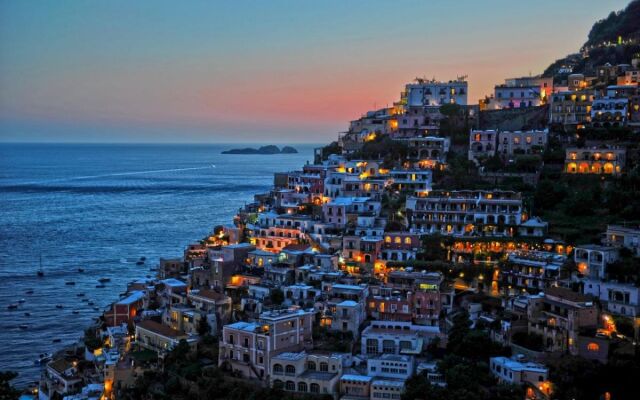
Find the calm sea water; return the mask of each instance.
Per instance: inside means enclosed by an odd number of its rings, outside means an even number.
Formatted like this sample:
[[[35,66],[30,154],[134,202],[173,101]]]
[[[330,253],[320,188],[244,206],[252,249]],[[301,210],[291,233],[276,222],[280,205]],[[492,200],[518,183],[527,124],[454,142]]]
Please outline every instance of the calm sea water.
[[[156,266],[159,258],[179,256],[186,245],[205,236],[217,224],[230,223],[238,208],[252,199],[254,194],[268,190],[272,186],[274,172],[297,169],[312,158],[312,145],[296,146],[300,154],[259,156],[253,155],[221,155],[220,151],[239,146],[229,145],[87,145],[0,144],[0,370],[14,370],[20,374],[15,383],[21,386],[38,379],[40,372],[34,361],[41,353],[52,352],[78,339],[84,330],[100,313],[76,295],[82,293],[102,309],[118,298],[131,280],[153,274],[149,269]],[[112,278],[104,289],[95,287],[101,277]],[[43,278],[36,277],[41,254],[45,273]],[[25,299],[17,310],[8,310],[7,305]],[[144,266],[137,266],[136,262],[142,255],[148,259]],[[66,285],[67,281],[75,281],[75,286]],[[52,343],[52,339],[61,339],[62,343]],[[21,330],[19,325],[27,325],[29,329]],[[34,294],[25,293],[33,288]]]

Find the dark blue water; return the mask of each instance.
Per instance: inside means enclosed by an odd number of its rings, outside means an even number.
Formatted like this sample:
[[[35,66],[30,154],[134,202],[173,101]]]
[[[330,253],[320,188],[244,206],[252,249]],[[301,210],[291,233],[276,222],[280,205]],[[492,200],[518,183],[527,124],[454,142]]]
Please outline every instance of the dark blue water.
[[[308,160],[312,160],[312,145],[296,146],[300,153],[292,155],[221,155],[220,151],[239,146],[229,145],[87,145],[0,144],[0,370],[10,369],[21,373],[15,383],[23,385],[39,378],[39,369],[33,363],[39,354],[55,350],[78,339],[84,330],[100,313],[82,301],[76,294],[83,293],[102,309],[118,298],[118,294],[125,290],[127,282],[153,273],[148,269],[157,264],[159,258],[179,256],[186,245],[205,236],[215,225],[229,223],[241,205],[252,200],[254,194],[268,190],[272,185],[274,172],[298,169]],[[105,289],[95,288],[99,277],[112,278]],[[41,253],[46,276],[36,278]],[[8,310],[6,305],[25,299],[17,311]],[[142,256],[148,257],[143,268],[134,263]],[[64,285],[69,280],[76,282],[75,286]],[[51,343],[54,338],[62,339],[62,343]],[[28,330],[19,330],[22,324],[28,325]],[[31,295],[24,293],[29,289],[35,290]]]

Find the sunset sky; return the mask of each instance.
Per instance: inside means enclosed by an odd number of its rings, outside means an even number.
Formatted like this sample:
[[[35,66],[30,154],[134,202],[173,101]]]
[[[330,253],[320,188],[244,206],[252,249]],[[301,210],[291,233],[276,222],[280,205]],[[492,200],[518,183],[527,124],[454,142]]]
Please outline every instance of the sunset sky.
[[[509,77],[540,73],[550,62],[580,48],[593,22],[628,4],[622,0],[454,1],[218,1],[11,1],[0,1],[0,141],[95,142],[329,142],[365,111],[393,103],[405,84],[417,76],[446,80],[468,74],[471,104],[492,91],[493,85]]]

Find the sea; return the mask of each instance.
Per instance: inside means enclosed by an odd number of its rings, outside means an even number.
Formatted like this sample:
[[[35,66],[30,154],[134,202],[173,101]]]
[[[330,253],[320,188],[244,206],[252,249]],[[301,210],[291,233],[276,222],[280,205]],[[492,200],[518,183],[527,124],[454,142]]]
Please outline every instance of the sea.
[[[246,144],[0,144],[0,371],[11,370],[20,373],[13,383],[20,388],[39,380],[40,368],[35,362],[40,354],[54,352],[77,341],[102,312],[126,290],[127,283],[136,279],[154,275],[160,258],[179,257],[187,245],[204,237],[217,225],[229,223],[242,205],[253,200],[254,194],[268,191],[273,184],[273,173],[300,169],[307,161],[312,162],[314,145],[294,145],[299,154],[267,155],[223,155],[222,150],[251,146]],[[97,288],[99,278],[111,278],[104,288]],[[37,277],[41,258],[44,277]],[[145,265],[135,265],[141,257],[146,257]],[[17,309],[8,309],[9,304],[18,304]]]

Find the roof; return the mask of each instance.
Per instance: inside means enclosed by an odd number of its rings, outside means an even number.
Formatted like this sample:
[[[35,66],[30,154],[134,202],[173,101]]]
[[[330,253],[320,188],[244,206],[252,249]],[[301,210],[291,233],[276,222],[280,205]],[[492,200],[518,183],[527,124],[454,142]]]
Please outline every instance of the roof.
[[[369,376],[359,375],[349,374],[346,374],[342,375],[341,380],[348,380],[364,382],[370,382],[373,378]]]
[[[255,329],[259,326],[255,323],[252,323],[240,321],[224,326],[227,328],[235,329],[240,330],[251,332],[255,331]]]
[[[336,306],[345,307],[355,307],[359,304],[352,300],[346,300],[342,302],[337,304]]]
[[[173,278],[170,278],[166,279],[159,282],[166,284],[165,285],[173,287],[186,286],[186,283],[177,279]]]
[[[134,291],[128,296],[123,299],[119,300],[116,304],[123,305],[129,305],[136,302],[142,300],[146,294],[142,291]]]
[[[500,364],[504,365],[505,367],[514,371],[533,371],[541,373],[547,373],[548,369],[544,365],[531,362],[521,362],[505,357],[492,357],[491,360]]]
[[[176,338],[185,336],[187,335],[182,332],[174,329],[151,320],[144,320],[137,324],[135,328],[140,328],[157,334],[163,336],[170,338]]]
[[[63,358],[59,358],[59,359],[54,360],[47,364],[47,367],[52,369],[58,373],[64,376],[64,372],[73,367],[72,363]],[[65,378],[70,378],[66,376],[65,376]]]
[[[278,360],[295,361],[299,360],[305,357],[307,353],[303,352],[285,352],[274,356],[272,360]]]
[[[225,294],[216,292],[216,291],[208,289],[202,289],[198,291],[193,291],[189,294],[192,296],[196,296],[208,299],[209,300],[218,301],[226,299],[227,297]]]
[[[558,298],[569,301],[578,303],[591,301],[591,297],[578,293],[566,288],[558,287],[550,287],[545,290],[545,297],[548,296],[558,297]]]
[[[377,379],[371,383],[374,385],[379,385],[391,387],[396,387],[400,388],[404,387],[405,383],[404,381],[400,380],[381,379]]]
[[[341,284],[335,284],[331,286],[333,290],[334,289],[353,290],[357,290],[359,291],[364,289],[363,287],[355,285]]]

